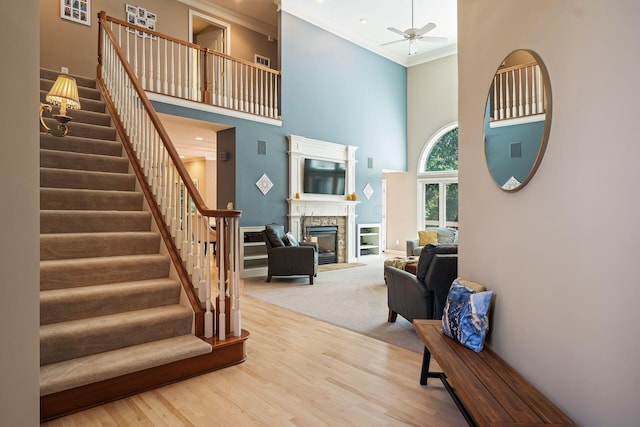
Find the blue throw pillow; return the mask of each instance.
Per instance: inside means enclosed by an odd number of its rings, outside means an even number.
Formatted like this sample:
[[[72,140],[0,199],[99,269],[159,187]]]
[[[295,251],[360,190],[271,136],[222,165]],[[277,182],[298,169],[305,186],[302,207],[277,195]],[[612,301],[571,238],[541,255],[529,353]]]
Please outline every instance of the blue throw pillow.
[[[471,288],[464,286],[458,278],[453,283],[449,291],[442,319],[443,327],[442,329],[444,334],[457,340],[462,344],[476,352],[480,352],[483,348],[486,335],[489,328],[488,314],[492,297],[493,297],[493,291],[474,292]]]

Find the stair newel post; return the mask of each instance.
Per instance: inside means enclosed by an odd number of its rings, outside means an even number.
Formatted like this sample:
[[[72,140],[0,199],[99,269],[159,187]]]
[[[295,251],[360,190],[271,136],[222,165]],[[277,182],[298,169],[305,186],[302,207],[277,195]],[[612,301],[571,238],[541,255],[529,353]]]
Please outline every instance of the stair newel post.
[[[219,275],[218,286],[218,316],[219,320],[218,325],[218,337],[221,341],[226,339],[226,290],[225,286],[226,272],[226,240],[225,242],[226,231],[224,218],[218,218],[217,237],[218,247],[217,251],[218,261],[218,271]]]
[[[234,217],[229,219],[229,226],[233,237],[231,239],[232,251],[230,252],[232,255],[232,272],[230,285],[232,290],[232,324],[235,338],[241,336],[241,313],[239,303],[240,305],[240,278],[239,273],[240,269],[239,262],[239,239],[240,237],[238,219]]]

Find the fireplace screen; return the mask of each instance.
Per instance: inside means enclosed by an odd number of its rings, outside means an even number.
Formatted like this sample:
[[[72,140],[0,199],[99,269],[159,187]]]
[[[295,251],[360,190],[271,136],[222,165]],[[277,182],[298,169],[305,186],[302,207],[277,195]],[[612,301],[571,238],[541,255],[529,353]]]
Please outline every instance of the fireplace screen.
[[[338,226],[312,226],[306,228],[306,235],[317,241],[318,245],[318,264],[329,264],[337,262],[337,238]]]

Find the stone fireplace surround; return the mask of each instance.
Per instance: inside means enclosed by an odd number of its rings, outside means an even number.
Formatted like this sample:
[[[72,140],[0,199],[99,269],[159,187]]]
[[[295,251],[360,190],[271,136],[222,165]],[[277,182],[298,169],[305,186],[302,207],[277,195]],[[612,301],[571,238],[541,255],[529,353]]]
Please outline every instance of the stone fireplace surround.
[[[334,225],[338,227],[338,262],[356,262],[356,242],[355,207],[360,202],[347,200],[346,196],[307,194],[303,192],[303,173],[304,159],[309,158],[339,162],[344,162],[346,171],[345,183],[346,195],[355,192],[355,152],[358,147],[338,144],[291,135],[289,135],[289,186],[291,197],[287,199],[288,204],[289,230],[300,239],[304,239],[304,227],[323,225]]]

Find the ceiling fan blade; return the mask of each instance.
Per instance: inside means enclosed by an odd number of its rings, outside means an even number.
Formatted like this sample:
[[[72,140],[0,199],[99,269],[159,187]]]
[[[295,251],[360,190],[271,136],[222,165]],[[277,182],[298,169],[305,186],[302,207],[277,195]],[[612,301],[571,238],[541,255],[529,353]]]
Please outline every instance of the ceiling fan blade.
[[[447,37],[442,37],[426,36],[425,36],[417,38],[421,41],[426,42],[442,42],[447,40]]]
[[[417,31],[416,35],[419,36],[423,35],[432,30],[436,28],[436,24],[430,22]]]
[[[385,46],[402,42],[406,41],[408,39],[400,39],[402,40],[398,40],[387,42],[380,44],[380,46]]]
[[[392,32],[400,35],[404,37],[405,37],[405,33],[404,32],[393,27],[387,27],[387,31],[388,30]]]

